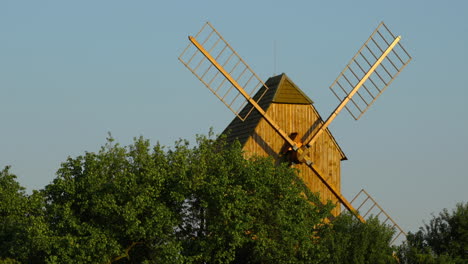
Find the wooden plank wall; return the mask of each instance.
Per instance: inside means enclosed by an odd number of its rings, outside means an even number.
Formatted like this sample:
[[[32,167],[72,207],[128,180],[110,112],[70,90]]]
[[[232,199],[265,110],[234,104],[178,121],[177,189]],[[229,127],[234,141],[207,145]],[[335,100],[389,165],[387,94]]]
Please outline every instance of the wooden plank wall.
[[[299,138],[306,140],[302,137],[310,138],[312,135],[311,128],[317,121],[319,117],[317,112],[312,105],[290,104],[284,104],[272,103],[267,112],[287,134],[295,132],[299,133]],[[344,157],[329,133],[322,133],[313,147],[310,154],[313,162],[327,175],[323,175],[327,180],[335,186],[337,190],[341,190],[340,162]],[[277,161],[280,157],[280,153],[285,144],[285,142],[273,128],[262,118],[257,126],[253,135],[251,135],[244,146],[245,152],[263,156],[271,156]],[[307,165],[303,164],[298,164],[294,167],[300,170],[300,175],[308,187],[314,192],[319,192],[323,202],[331,200],[338,205],[333,211],[333,215],[339,215],[341,207],[334,196]]]

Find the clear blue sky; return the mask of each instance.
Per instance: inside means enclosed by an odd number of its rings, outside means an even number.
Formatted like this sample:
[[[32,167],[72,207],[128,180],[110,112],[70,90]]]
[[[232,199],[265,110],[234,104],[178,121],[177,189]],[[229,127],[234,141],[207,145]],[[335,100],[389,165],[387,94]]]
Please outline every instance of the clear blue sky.
[[[110,131],[121,144],[130,144],[133,137],[142,136],[169,146],[179,138],[193,139],[195,134],[206,134],[210,126],[220,133],[234,116],[176,59],[188,42],[187,35],[196,33],[205,21],[209,20],[263,79],[274,74],[273,43],[276,43],[277,73],[284,72],[315,101],[316,108],[326,118],[338,102],[327,88],[381,20],[385,21],[394,33],[402,35],[402,43],[414,59],[360,121],[355,122],[344,111],[334,122],[330,128],[350,160],[343,162],[343,193],[350,198],[363,187],[371,193],[405,230],[415,231],[430,214],[446,207],[453,208],[456,202],[468,201],[468,107],[466,103],[468,96],[468,1],[173,1],[0,1],[0,166],[12,165],[12,171],[18,175],[20,183],[29,190],[42,188],[52,180],[62,161],[89,151],[97,151]]]

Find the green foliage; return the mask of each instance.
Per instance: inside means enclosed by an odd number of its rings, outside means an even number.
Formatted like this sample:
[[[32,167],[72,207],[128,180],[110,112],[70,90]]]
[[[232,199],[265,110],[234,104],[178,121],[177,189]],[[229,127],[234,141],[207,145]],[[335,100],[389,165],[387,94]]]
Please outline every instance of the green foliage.
[[[329,229],[324,230],[322,242],[327,250],[329,257],[325,263],[341,263],[364,264],[397,263],[393,255],[393,249],[390,245],[394,231],[393,229],[379,222],[377,218],[369,218],[365,224],[361,223],[357,218],[352,215],[347,213],[343,213],[334,220]]]
[[[15,263],[16,260],[31,263],[37,263],[37,258],[42,256],[42,251],[44,248],[44,241],[47,228],[43,215],[43,200],[40,192],[35,191],[29,196],[25,194],[24,188],[20,186],[16,180],[16,175],[9,173],[9,167],[5,167],[0,173],[0,263]]]
[[[20,264],[20,262],[13,259],[7,258],[5,259],[0,259],[0,264]]]
[[[179,220],[174,209],[178,203],[171,198],[169,191],[173,191],[169,171],[170,166],[162,149],[158,144],[151,151],[148,140],[135,139],[134,144],[126,148],[113,143],[112,139],[97,153],[87,153],[76,158],[69,158],[62,165],[55,180],[45,188],[46,207],[48,220],[52,234],[52,239],[49,256],[52,262],[69,263],[106,263],[125,260],[131,263],[140,263],[146,260],[176,263],[181,261],[177,254],[180,248],[173,231]]]
[[[181,227],[184,243],[184,255],[189,256],[192,263],[299,263],[304,262],[311,263],[317,255],[319,247],[315,235],[317,230],[313,229],[330,213],[331,205],[318,207],[313,204],[320,204],[317,196],[311,193],[297,176],[295,171],[285,166],[276,166],[271,159],[258,157],[246,160],[243,156],[239,145],[227,146],[223,140],[213,141],[201,136],[198,140],[198,147],[194,149],[186,179],[191,186],[187,193],[184,214],[185,224]]]
[[[324,224],[323,219],[329,217],[333,205],[321,203],[318,194],[311,193],[297,175],[297,171],[284,165],[275,165],[272,159],[256,157],[245,159],[239,143],[228,145],[222,138],[214,140],[211,133],[209,137],[199,136],[194,147],[181,139],[172,149],[166,149],[158,144],[151,148],[148,140],[137,138],[129,147],[122,147],[110,137],[105,145],[96,153],[86,153],[75,158],[68,158],[61,166],[53,182],[40,191],[27,195],[7,168],[0,172],[0,263],[391,263],[390,230],[375,219],[363,224],[350,216],[341,216],[331,224]]]
[[[451,213],[446,208],[437,216],[433,216],[429,223],[420,228],[418,232],[409,234],[406,241],[399,249],[399,255],[403,263],[452,263],[456,264],[461,263],[468,263],[468,203],[459,203]]]
[[[23,189],[16,181],[16,175],[9,173],[9,167],[5,167],[0,173],[0,221],[1,225],[0,228],[0,241],[5,241],[0,244],[0,257],[9,257],[13,254],[16,242],[20,240],[18,236],[24,235],[24,231],[22,226],[17,224],[21,222],[27,210],[27,199]]]
[[[16,180],[16,175],[9,173],[9,167],[5,167],[0,173],[0,241],[3,241],[0,245],[0,258],[4,258],[13,257],[15,253],[15,247],[17,242],[21,240],[25,232],[24,227],[19,223],[23,222],[23,217],[26,213],[27,199],[24,192],[24,188],[20,186]],[[6,259],[1,261],[7,263],[13,261],[10,259]]]

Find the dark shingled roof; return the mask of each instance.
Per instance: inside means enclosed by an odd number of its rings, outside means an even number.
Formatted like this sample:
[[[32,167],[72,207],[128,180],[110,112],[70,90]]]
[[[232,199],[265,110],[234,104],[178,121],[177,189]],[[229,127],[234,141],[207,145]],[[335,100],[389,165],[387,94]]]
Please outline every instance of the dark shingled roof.
[[[306,104],[310,106],[314,102],[306,95],[283,73],[279,75],[271,77],[265,83],[269,89],[265,92],[266,87],[262,87],[254,96],[253,99],[258,102],[261,108],[266,112],[271,104],[272,103]],[[223,132],[227,137],[228,142],[232,142],[236,139],[240,141],[241,145],[244,146],[248,139],[253,133],[255,129],[262,117],[256,109],[253,109],[249,116],[243,121],[236,116]],[[338,149],[342,155],[342,160],[346,160],[347,158],[328,129],[326,131],[330,136]],[[250,104],[243,108],[239,114],[240,116],[244,116],[252,109],[252,105]],[[264,93],[265,93],[259,102],[258,98]]]
[[[313,101],[305,95],[284,73],[270,78],[265,83],[268,89],[264,95],[258,103],[263,110],[267,111],[271,103],[309,104],[313,104]],[[223,132],[223,133],[228,135],[228,141],[233,141],[237,138],[243,146],[250,135],[252,135],[258,123],[262,117],[256,109],[253,109],[249,116],[243,121],[237,117],[231,122]],[[252,106],[253,105],[249,104],[240,111],[240,116],[245,116],[246,113],[251,110]],[[253,99],[257,101],[260,96],[265,92],[265,87],[263,87],[254,95]]]

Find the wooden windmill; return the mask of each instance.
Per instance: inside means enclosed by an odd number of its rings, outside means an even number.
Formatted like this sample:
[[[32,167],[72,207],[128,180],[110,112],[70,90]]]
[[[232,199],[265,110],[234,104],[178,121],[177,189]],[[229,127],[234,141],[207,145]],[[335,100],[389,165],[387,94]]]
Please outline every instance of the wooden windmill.
[[[338,216],[342,205],[364,222],[367,215],[371,214],[386,217],[384,222],[389,220],[398,231],[394,239],[405,233],[375,201],[364,189],[350,203],[341,193],[341,182],[340,163],[347,158],[327,127],[344,107],[357,121],[412,59],[400,43],[401,36],[395,37],[382,21],[329,88],[341,102],[327,119],[323,120],[315,108],[311,99],[302,91],[284,74],[272,77],[263,82],[233,49],[210,23],[206,23],[196,36],[189,36],[190,43],[179,57],[180,61],[236,115],[225,131],[228,135],[228,139],[239,139],[246,154],[271,156],[279,162],[288,159],[291,165],[298,169],[306,185],[314,192],[319,192],[324,202],[330,200],[338,205],[332,213]],[[360,206],[354,207],[355,202]]]

